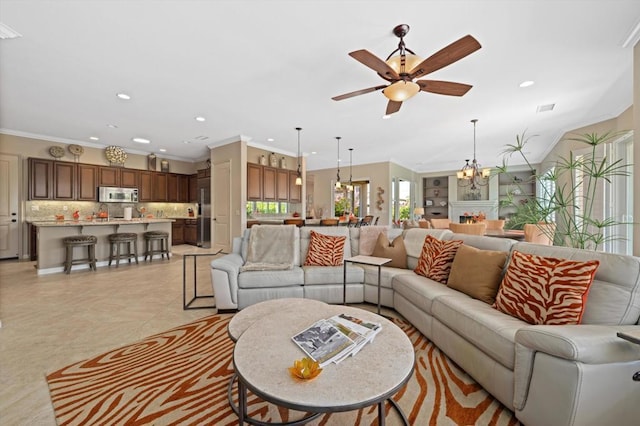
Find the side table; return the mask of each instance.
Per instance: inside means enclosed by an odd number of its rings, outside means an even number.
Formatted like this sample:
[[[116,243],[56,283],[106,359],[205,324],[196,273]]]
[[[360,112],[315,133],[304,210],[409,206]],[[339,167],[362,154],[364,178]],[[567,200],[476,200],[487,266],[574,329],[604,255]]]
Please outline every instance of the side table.
[[[346,304],[346,287],[347,263],[360,264],[368,265],[377,266],[378,270],[378,278],[377,282],[378,292],[377,314],[380,315],[381,308],[381,304],[380,300],[381,296],[381,289],[380,285],[381,277],[381,267],[389,262],[393,259],[361,255],[360,255],[345,259],[343,265],[343,304]]]
[[[629,331],[627,332],[617,332],[617,336],[623,339],[636,344],[640,345],[640,331]],[[636,372],[632,377],[633,380],[639,382],[640,380],[640,371]]]
[[[196,261],[198,257],[205,256],[214,256],[221,253],[221,249],[213,253],[187,253],[183,254],[183,310],[196,309],[215,308],[215,304],[211,305],[206,305],[190,306],[198,299],[209,298],[213,298],[214,294],[208,295],[198,295],[197,286],[197,274]],[[186,266],[188,257],[193,257],[193,298],[187,302],[187,290],[186,275],[187,277]]]

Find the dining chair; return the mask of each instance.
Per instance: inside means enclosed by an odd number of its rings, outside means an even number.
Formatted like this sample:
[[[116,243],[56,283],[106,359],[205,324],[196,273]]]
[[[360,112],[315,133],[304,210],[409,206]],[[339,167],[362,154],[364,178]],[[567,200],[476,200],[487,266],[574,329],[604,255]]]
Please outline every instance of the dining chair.
[[[320,220],[320,225],[323,226],[338,226],[339,222],[339,219],[337,218],[325,218]]]
[[[466,224],[452,223],[449,224],[449,229],[455,233],[475,235],[484,235],[486,231],[486,224],[482,222]]]
[[[373,215],[367,215],[362,219],[361,224],[361,226],[367,226],[372,224],[373,220]]]
[[[506,221],[503,219],[487,219],[482,222],[486,224],[486,229],[489,230],[503,230]]]
[[[301,227],[305,225],[305,223],[304,219],[298,218],[290,218],[288,219],[284,219],[283,223],[286,225],[296,225],[297,227]]]
[[[449,229],[449,225],[451,222],[451,220],[447,218],[439,219],[432,218],[431,220],[430,218],[431,226],[432,228],[437,229]]]
[[[537,244],[548,245],[553,245],[553,241],[556,227],[556,223],[539,223],[535,224],[524,224],[524,238],[525,242],[529,242]]]

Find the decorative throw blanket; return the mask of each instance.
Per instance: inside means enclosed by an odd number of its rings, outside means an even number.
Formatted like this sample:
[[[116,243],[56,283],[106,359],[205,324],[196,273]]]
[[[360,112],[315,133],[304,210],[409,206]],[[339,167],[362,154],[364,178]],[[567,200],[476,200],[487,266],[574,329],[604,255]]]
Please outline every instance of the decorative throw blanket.
[[[251,228],[247,254],[247,259],[244,266],[241,267],[241,271],[284,270],[293,268],[294,257],[295,225],[258,225]]]

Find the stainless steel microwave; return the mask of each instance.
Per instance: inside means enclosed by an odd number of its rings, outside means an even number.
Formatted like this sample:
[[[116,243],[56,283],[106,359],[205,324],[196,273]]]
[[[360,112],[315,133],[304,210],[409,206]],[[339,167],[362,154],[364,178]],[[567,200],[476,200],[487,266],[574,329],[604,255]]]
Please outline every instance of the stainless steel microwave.
[[[109,202],[132,203],[138,203],[138,188],[129,188],[107,187],[99,187],[99,202]]]

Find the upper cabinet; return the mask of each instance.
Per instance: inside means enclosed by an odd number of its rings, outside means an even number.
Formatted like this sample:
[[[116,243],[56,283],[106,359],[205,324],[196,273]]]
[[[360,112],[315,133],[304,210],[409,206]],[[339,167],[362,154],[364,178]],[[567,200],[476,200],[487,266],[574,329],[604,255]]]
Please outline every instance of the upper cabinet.
[[[161,173],[155,172],[152,177],[153,187],[152,185],[153,193],[153,201],[167,202],[168,198],[168,174],[160,172]]]
[[[120,186],[130,188],[139,188],[139,176],[140,170],[121,168],[120,173]]]
[[[34,200],[42,200],[53,199],[53,162],[54,161],[34,158],[30,158],[28,163],[29,167],[29,199]]]
[[[276,173],[276,181],[277,201],[281,201],[288,202],[289,200],[289,171],[284,169],[278,169]]]
[[[138,194],[139,202],[150,202],[154,200],[153,189],[153,176],[154,172],[148,171],[141,171],[139,174],[139,180],[140,184]]]
[[[120,186],[120,182],[121,168],[117,167],[112,167],[100,166],[98,170],[98,186],[105,186],[116,187]]]
[[[83,164],[77,164],[77,171],[78,182],[77,187],[77,199],[83,201],[97,201],[97,186],[98,167],[93,165]]]
[[[260,165],[261,164],[247,163],[247,201],[272,201],[298,203],[302,202],[302,187],[294,184],[297,177],[297,172],[291,170]]]
[[[262,200],[262,192],[263,168],[261,165],[249,163],[247,165],[247,199],[251,201],[258,201]]]
[[[262,174],[262,201],[276,201],[277,192],[276,181],[277,183],[276,174],[277,169],[272,167],[268,167],[264,166]]]

